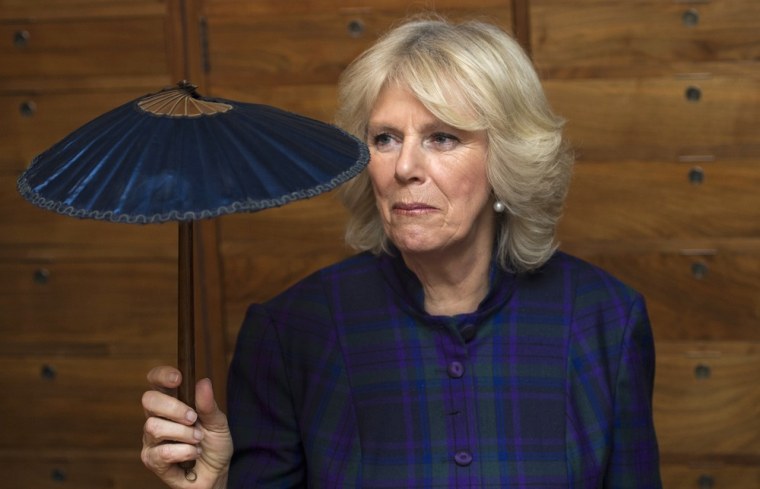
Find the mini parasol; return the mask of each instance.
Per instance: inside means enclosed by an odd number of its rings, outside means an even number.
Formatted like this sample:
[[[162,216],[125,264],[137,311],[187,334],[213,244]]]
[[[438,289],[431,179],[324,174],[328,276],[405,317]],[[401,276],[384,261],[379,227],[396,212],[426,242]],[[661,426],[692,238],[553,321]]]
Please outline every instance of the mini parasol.
[[[315,196],[331,189],[357,175],[368,163],[369,153],[363,142],[334,126],[269,106],[200,96],[189,82],[181,82],[176,86],[136,99],[102,115],[78,129],[35,158],[18,180],[18,189],[22,196],[36,205],[65,215],[124,223],[179,222],[178,252],[179,256],[178,360],[184,378],[177,397],[194,406],[195,351],[193,317],[193,221],[235,212],[256,211]]]

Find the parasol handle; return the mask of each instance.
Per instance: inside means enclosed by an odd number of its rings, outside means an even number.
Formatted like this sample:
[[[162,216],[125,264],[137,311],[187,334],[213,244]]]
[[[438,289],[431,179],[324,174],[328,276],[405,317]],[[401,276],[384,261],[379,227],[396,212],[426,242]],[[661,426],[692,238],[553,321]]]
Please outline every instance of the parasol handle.
[[[195,347],[194,314],[193,227],[193,221],[183,221],[179,223],[178,248],[178,367],[182,374],[181,383],[178,388],[178,399],[195,410]],[[193,469],[196,461],[187,461],[179,464],[185,471],[188,480],[195,476]]]

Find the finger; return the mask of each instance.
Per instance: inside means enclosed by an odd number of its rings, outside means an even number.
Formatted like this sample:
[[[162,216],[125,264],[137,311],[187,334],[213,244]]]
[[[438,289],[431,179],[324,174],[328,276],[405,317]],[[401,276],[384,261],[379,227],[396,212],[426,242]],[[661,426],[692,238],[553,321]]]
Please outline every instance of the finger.
[[[147,417],[156,416],[189,426],[195,423],[198,417],[197,413],[188,406],[175,398],[169,395],[156,391],[145,391],[142,397],[142,405]]]
[[[171,479],[184,480],[184,470],[177,465],[181,462],[198,459],[197,458],[201,452],[201,448],[192,445],[168,443],[152,447],[144,447],[141,453],[141,458],[145,466],[163,478],[167,477]]]
[[[206,378],[197,382],[196,387],[196,407],[199,418],[204,428],[210,431],[215,431],[220,432],[229,430],[226,416],[219,408],[215,400],[211,380]]]
[[[150,370],[147,375],[147,379],[152,388],[172,395],[180,384],[182,377],[181,372],[176,368],[169,366],[159,366]]]
[[[187,444],[198,444],[203,438],[203,432],[198,428],[191,426],[187,426],[156,417],[149,417],[144,424],[144,430],[143,445],[153,447],[168,442],[179,442]]]

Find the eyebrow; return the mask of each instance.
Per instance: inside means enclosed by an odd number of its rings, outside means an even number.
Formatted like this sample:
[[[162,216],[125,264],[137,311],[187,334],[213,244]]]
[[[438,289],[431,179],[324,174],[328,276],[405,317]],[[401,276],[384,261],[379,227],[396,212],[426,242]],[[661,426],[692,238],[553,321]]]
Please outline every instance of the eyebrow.
[[[424,133],[428,133],[445,130],[452,131],[462,131],[437,119],[423,125],[420,132]],[[374,124],[370,121],[367,126],[367,131],[372,133],[385,132],[401,132],[398,128],[390,124],[378,123]]]

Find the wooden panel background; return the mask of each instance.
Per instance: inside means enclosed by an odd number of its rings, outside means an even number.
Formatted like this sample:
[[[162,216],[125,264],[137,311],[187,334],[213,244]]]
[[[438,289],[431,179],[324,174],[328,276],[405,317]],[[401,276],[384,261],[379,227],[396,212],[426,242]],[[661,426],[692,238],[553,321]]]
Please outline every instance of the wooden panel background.
[[[0,5],[0,285],[0,460],[8,468],[0,487],[161,488],[137,460],[142,416],[138,403],[148,368],[174,360],[176,226],[130,226],[74,220],[33,208],[15,193],[15,178],[35,155],[84,122],[128,100],[188,77],[203,94],[267,103],[330,122],[336,106],[336,79],[345,66],[381,33],[403,17],[432,9],[452,18],[475,17],[495,22],[515,33],[532,54],[554,108],[567,119],[567,130],[579,157],[560,234],[564,249],[607,268],[646,294],[657,342],[658,359],[655,402],[665,488],[760,487],[760,329],[760,160],[760,3],[753,0],[478,0],[467,3],[451,0],[3,0]],[[200,369],[211,372],[222,396],[224,371],[247,304],[266,300],[307,274],[352,253],[341,242],[346,215],[332,193],[265,212],[230,216],[199,224]]]
[[[139,404],[147,370],[158,363],[171,363],[176,356],[176,226],[131,226],[72,219],[39,209],[22,200],[15,189],[16,178],[33,157],[85,122],[129,100],[172,83],[178,76],[176,15],[180,3],[172,0],[6,0],[0,3],[0,223],[0,427],[0,462],[6,469],[0,488],[160,488],[159,480],[142,467],[138,450],[144,416]]]

